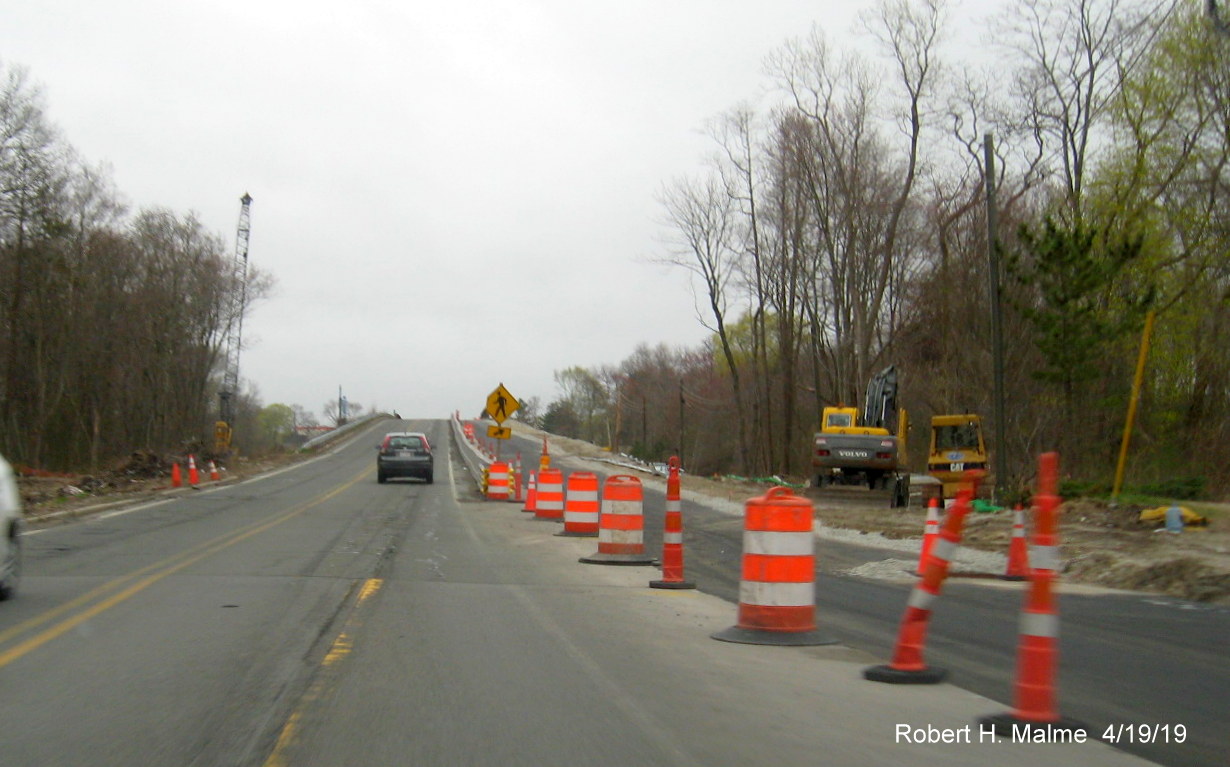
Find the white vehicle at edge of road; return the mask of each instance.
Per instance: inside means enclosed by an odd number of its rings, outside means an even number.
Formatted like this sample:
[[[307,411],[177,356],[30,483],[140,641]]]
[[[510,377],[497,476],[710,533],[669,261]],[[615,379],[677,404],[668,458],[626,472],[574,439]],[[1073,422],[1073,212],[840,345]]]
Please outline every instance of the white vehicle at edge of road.
[[[20,498],[14,473],[7,461],[0,457],[0,590],[0,601],[14,597],[20,577],[21,562],[20,539],[22,520]]]

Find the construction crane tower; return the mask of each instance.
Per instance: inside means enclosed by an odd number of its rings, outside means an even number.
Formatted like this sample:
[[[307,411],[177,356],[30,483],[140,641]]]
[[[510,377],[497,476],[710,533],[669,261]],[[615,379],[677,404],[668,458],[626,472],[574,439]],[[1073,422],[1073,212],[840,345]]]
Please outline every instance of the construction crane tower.
[[[219,393],[220,404],[219,419],[215,425],[215,453],[222,455],[230,451],[234,417],[234,401],[238,388],[238,367],[241,344],[243,318],[246,307],[248,251],[249,244],[251,196],[246,193],[240,198],[241,206],[237,230],[233,275],[234,286],[227,328],[226,355],[224,377]]]

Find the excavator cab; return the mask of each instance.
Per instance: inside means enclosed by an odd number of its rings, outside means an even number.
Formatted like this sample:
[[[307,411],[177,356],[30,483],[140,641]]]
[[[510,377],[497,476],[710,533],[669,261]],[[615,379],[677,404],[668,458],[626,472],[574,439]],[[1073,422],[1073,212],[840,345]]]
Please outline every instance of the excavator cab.
[[[836,432],[841,429],[847,429],[855,427],[858,412],[855,408],[837,407],[826,407],[823,412],[823,422],[822,431],[829,432]]]

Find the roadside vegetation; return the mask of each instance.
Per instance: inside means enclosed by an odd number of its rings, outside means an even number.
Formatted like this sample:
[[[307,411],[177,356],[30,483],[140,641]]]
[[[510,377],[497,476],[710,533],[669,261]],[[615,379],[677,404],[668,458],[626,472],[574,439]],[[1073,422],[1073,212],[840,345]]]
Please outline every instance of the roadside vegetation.
[[[692,273],[698,317],[713,333],[700,349],[645,345],[618,363],[556,371],[560,395],[535,413],[542,428],[625,450],[652,461],[679,452],[692,472],[807,477],[812,433],[823,405],[860,403],[870,376],[892,364],[901,373],[901,404],[913,415],[911,465],[923,467],[927,424],[931,414],[977,412],[994,428],[987,177],[994,180],[1005,371],[1007,486],[1027,486],[1039,452],[1059,449],[1068,488],[1096,494],[1112,485],[1146,316],[1156,317],[1126,474],[1130,485],[1163,497],[1223,497],[1230,488],[1230,85],[1230,32],[1219,3],[1202,0],[1011,0],[986,28],[982,48],[950,46],[954,18],[940,0],[884,0],[865,13],[865,38],[851,41],[821,29],[783,44],[764,59],[768,97],[734,106],[706,124],[715,152],[692,175],[664,182],[660,196],[666,262]]]
[[[48,117],[41,90],[23,67],[0,61],[0,452],[23,472],[114,469],[121,473],[147,450],[159,453],[197,452],[212,444],[222,363],[238,290],[233,241],[205,229],[196,215],[156,206],[131,211],[105,165],[93,165],[79,155]],[[280,447],[298,425],[315,425],[315,418],[300,406],[262,405],[253,387],[236,396],[235,417],[240,450],[257,454]],[[267,295],[273,281],[267,274],[248,269],[247,306]]]

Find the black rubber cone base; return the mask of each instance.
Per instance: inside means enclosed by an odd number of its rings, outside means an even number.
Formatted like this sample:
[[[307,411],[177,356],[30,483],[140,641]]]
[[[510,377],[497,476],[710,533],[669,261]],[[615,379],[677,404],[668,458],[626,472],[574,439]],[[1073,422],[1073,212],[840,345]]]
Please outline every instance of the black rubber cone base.
[[[1088,735],[1088,726],[1080,722],[1062,717],[1053,721],[1043,721],[1022,718],[1012,713],[1002,713],[978,718],[979,724],[992,726],[997,735],[1011,738],[1015,742],[1032,742],[1043,743],[1070,742],[1074,733],[1079,730]]]
[[[736,626],[711,634],[712,638],[720,641],[747,644],[787,646],[810,646],[836,644],[839,640],[827,636],[816,630],[812,630],[795,632],[748,629]]]
[[[882,665],[864,668],[863,675],[865,679],[872,681],[895,684],[934,684],[942,682],[948,673],[946,669],[930,667],[918,670],[906,670],[896,669],[888,665]]]
[[[592,533],[569,531],[565,530],[553,534],[557,537],[562,537],[595,538],[599,535],[596,531]]]
[[[656,580],[649,583],[649,588],[682,590],[683,589],[693,589],[697,588],[696,584],[688,581],[674,581]]]
[[[655,564],[655,559],[643,555],[631,554],[608,554],[599,552],[588,556],[579,558],[578,562],[593,564],[620,565],[634,566],[643,565],[651,565]]]

